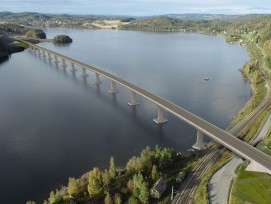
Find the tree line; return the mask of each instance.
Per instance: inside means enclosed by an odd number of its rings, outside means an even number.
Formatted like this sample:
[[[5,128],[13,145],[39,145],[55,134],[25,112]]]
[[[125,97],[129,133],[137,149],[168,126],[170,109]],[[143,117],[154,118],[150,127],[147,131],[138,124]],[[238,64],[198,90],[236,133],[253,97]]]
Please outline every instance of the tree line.
[[[139,156],[134,156],[130,158],[124,167],[117,167],[114,157],[111,156],[108,169],[102,170],[96,166],[90,171],[79,179],[69,178],[67,187],[52,191],[48,200],[44,200],[44,204],[77,203],[94,203],[117,204],[125,203],[132,204],[146,204],[154,201],[150,197],[150,189],[157,180],[163,177],[168,182],[175,181],[175,177],[179,172],[185,163],[185,159],[179,155],[171,148],[159,148],[157,145],[153,151],[149,146],[143,149]],[[27,204],[36,203],[32,201],[28,201]]]

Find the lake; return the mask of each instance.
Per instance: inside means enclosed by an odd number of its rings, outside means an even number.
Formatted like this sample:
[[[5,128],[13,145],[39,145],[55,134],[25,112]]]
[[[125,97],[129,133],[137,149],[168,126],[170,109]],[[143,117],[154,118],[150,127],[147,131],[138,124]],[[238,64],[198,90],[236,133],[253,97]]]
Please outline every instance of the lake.
[[[61,66],[57,67],[54,63],[50,63],[29,50],[11,56],[10,60],[0,65],[0,92],[1,96],[0,105],[1,109],[0,120],[0,194],[2,203],[24,203],[28,200],[42,201],[49,196],[50,191],[61,185],[66,185],[69,177],[78,177],[96,166],[108,168],[110,156],[115,156],[117,165],[123,165],[133,155],[137,154],[146,146],[172,147],[176,150],[185,153],[196,141],[196,130],[166,112],[165,116],[169,121],[166,125],[158,126],[151,120],[157,116],[157,106],[140,96],[136,97],[140,105],[133,109],[127,105],[130,99],[130,92],[125,88],[117,86],[119,93],[112,95],[107,92],[110,88],[110,81],[101,77],[102,83],[99,87],[92,83],[96,76],[88,71],[89,76],[86,81],[82,80],[80,67],[74,76],[69,70],[69,66],[65,72]],[[51,29],[45,29],[48,39],[60,34],[68,34],[74,41],[69,45],[61,46],[50,43],[41,43],[40,45],[79,60],[100,68],[142,87],[186,109],[223,129],[227,127],[234,116],[244,105],[251,96],[251,90],[239,70],[249,57],[245,47],[226,43],[222,37],[189,33],[144,32],[130,31],[107,30]],[[211,79],[206,82],[205,77]]]

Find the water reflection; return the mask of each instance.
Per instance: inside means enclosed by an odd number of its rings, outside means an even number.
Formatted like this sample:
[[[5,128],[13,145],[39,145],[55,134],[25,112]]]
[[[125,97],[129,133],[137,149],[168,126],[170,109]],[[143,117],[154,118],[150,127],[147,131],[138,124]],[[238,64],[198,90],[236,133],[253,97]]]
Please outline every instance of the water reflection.
[[[0,65],[4,64],[4,63],[8,62],[8,61],[10,57],[11,56],[7,56],[5,57],[1,57],[0,61]]]

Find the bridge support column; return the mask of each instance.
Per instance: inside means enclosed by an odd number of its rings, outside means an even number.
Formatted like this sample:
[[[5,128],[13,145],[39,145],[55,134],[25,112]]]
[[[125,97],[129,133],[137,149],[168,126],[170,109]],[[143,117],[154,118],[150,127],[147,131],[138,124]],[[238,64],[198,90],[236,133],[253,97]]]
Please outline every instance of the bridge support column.
[[[40,49],[37,49],[39,55],[41,55]]]
[[[82,68],[82,72],[81,77],[86,78],[90,75],[86,74],[86,70],[83,66]]]
[[[196,143],[191,147],[198,150],[200,150],[204,149],[205,145],[203,141],[203,139],[204,135],[201,131],[197,130],[197,139]]]
[[[131,91],[131,102],[128,103],[128,105],[133,106],[139,105],[140,104],[136,102],[136,93],[133,91]]]
[[[46,51],[42,50],[43,57],[45,58],[46,57],[45,52]]]
[[[73,73],[77,71],[77,69],[75,69],[75,67],[74,63],[71,62],[71,67],[70,71],[73,72]]]
[[[164,118],[164,109],[162,107],[158,106],[158,117],[153,119],[154,122],[158,124],[160,124],[168,122],[168,120]]]
[[[93,83],[98,85],[99,84],[103,83],[100,81],[100,79],[99,74],[97,73],[95,73],[95,81]]]
[[[51,61],[52,60],[50,52],[48,52],[48,60]]]
[[[54,55],[55,63],[58,64],[59,62],[57,58],[57,55]]]
[[[62,58],[62,66],[63,68],[67,67],[66,62],[65,64],[65,60],[66,59]]]
[[[113,94],[118,92],[116,88],[116,82],[112,81],[111,82],[111,91],[110,89],[109,93]]]

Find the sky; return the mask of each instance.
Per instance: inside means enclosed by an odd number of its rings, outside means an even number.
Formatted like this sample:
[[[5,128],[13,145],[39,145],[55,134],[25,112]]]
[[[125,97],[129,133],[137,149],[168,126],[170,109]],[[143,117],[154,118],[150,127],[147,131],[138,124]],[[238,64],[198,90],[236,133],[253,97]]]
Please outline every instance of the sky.
[[[84,14],[107,15],[120,15],[143,16],[170,14],[202,13],[215,14],[253,14],[258,13],[267,14],[271,14],[271,0],[0,0],[0,11],[21,12],[26,12],[26,11],[43,13],[62,14]]]

